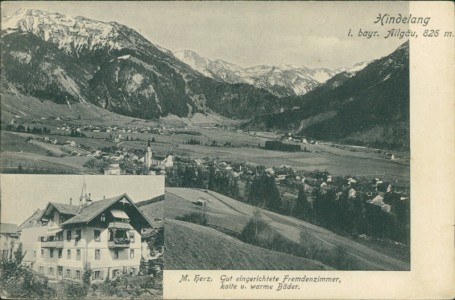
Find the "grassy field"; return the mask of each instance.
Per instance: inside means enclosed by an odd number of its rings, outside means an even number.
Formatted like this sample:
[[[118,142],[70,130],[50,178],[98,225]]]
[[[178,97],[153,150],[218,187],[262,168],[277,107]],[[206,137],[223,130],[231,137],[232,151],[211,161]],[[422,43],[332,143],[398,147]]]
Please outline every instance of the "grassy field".
[[[409,262],[385,254],[380,251],[380,245],[373,249],[348,238],[342,237],[330,231],[300,220],[257,208],[211,191],[205,192],[201,190],[181,188],[166,188],[165,215],[167,220],[176,218],[185,214],[203,210],[194,203],[199,199],[204,199],[207,204],[208,225],[220,227],[231,232],[239,233],[251,218],[256,211],[260,212],[262,218],[277,232],[293,243],[302,243],[306,246],[321,250],[333,251],[338,247],[342,247],[346,252],[350,260],[354,261],[360,270],[409,270]],[[187,247],[190,252],[196,250],[188,247],[195,247],[199,248],[197,243],[173,237],[174,231],[166,228],[166,238],[173,242],[172,246],[179,248]],[[193,231],[199,228],[199,235],[206,234],[208,229],[198,225],[192,224],[185,227],[180,227],[180,231],[188,230],[186,240],[192,240]],[[185,264],[185,260],[176,257],[166,251],[169,265],[175,268],[191,268]],[[220,232],[213,243],[207,241],[204,243],[217,244],[222,237],[231,240],[231,237]],[[204,267],[206,263],[205,253],[201,252],[199,256],[200,268]],[[190,267],[197,267],[197,262],[195,257],[191,259]],[[207,235],[206,239],[212,238]]]
[[[240,162],[247,162],[268,167],[286,165],[290,165],[296,170],[304,170],[308,171],[317,170],[328,170],[332,175],[349,176],[381,177],[386,180],[399,180],[405,182],[409,182],[409,163],[402,161],[394,161],[378,157],[376,154],[367,154],[368,157],[358,157],[356,152],[352,152],[345,150],[336,149],[338,153],[327,152],[291,152],[271,151],[255,148],[242,148],[210,147],[195,145],[181,145],[175,152],[182,152],[194,158],[212,157],[223,161]],[[312,147],[322,148],[321,144]],[[309,147],[308,151],[313,148]]]
[[[22,95],[16,95],[8,93],[2,93],[1,109],[2,113],[2,122],[8,122],[12,120],[27,120],[35,122],[38,124],[49,123],[50,119],[58,117],[63,121],[70,121],[76,124],[86,125],[91,124],[108,125],[115,126],[128,124],[134,126],[148,126],[156,124],[155,122],[120,115],[111,112],[99,107],[89,104],[76,103],[68,105],[57,104],[47,101],[41,101],[33,97]]]
[[[83,174],[98,174],[98,171],[85,168],[83,166],[88,159],[87,157],[65,157],[63,158],[47,156],[30,153],[2,152],[1,156],[0,165],[5,172],[10,171],[15,172],[20,166],[27,173],[32,172],[39,173],[58,174],[62,173]]]
[[[197,270],[214,270],[218,269],[233,270],[316,270],[331,269],[320,263],[306,259],[274,251],[269,250],[243,243],[237,239],[230,237],[214,229],[197,225],[191,223],[173,220],[166,220],[165,227],[165,269],[171,270],[176,269]]]

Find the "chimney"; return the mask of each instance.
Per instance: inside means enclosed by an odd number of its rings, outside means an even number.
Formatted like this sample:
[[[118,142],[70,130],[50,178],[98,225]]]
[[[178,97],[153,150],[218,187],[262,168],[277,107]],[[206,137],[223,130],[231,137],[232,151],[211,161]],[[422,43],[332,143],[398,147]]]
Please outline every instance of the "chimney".
[[[72,198],[70,198],[70,205],[72,205]]]
[[[90,206],[88,205],[92,204],[93,201],[91,199],[91,192],[90,194],[89,192],[88,197],[86,200],[86,206]]]

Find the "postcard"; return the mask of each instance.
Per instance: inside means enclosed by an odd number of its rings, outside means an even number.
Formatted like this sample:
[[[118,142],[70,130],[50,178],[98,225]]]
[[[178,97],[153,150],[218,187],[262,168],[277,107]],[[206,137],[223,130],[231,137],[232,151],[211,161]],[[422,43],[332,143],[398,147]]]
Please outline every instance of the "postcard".
[[[91,298],[134,297],[148,299],[401,299],[453,298],[454,294],[454,145],[454,11],[452,2],[328,1],[2,1],[1,32],[1,250],[0,289],[3,298]]]

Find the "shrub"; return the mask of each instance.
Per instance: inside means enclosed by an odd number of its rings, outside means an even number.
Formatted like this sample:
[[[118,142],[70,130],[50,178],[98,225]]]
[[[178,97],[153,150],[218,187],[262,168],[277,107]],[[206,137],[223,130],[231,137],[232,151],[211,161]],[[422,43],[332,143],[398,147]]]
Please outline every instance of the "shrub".
[[[200,225],[207,226],[208,224],[208,220],[207,215],[205,211],[201,212],[195,212],[184,214],[183,216],[175,218],[178,220],[189,222]]]
[[[255,245],[259,245],[260,243],[260,235],[264,233],[266,230],[270,230],[270,227],[268,223],[261,219],[260,212],[256,211],[253,216],[250,220],[245,226],[242,230],[242,231],[239,238],[244,242]]]
[[[48,281],[45,277],[22,265],[22,261],[25,255],[22,250],[22,246],[21,243],[13,255],[6,257],[2,257],[0,264],[0,288],[7,297],[14,298],[36,298],[47,299],[55,297],[56,291],[48,286]]]
[[[87,285],[78,283],[74,283],[66,282],[64,286],[65,295],[69,298],[81,299],[87,296],[89,288]]]

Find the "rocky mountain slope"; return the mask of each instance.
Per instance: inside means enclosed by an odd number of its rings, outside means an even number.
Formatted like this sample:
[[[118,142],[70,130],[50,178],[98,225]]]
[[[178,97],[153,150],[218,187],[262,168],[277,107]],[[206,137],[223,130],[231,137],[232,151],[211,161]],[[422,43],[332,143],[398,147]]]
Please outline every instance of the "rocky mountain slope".
[[[304,66],[288,65],[280,65],[276,66],[262,65],[243,68],[237,65],[219,59],[213,60],[203,57],[191,50],[183,50],[174,52],[176,57],[194,69],[208,77],[221,81],[229,83],[247,83],[259,88],[262,88],[279,97],[301,95],[305,94],[334,76],[341,72],[355,73],[364,68],[367,64],[366,62],[357,64],[351,68],[339,68],[335,70],[327,68],[316,68],[312,69]]]
[[[207,113],[216,112],[232,118],[247,118],[255,114],[271,112],[277,109],[277,98],[265,90],[256,88],[247,84],[230,84],[211,79],[194,70],[179,60],[169,51],[147,40],[134,30],[123,25],[113,22],[102,22],[80,17],[73,17],[36,10],[20,10],[2,20],[1,43],[1,82],[3,91],[17,92],[62,104],[69,104],[79,102],[95,105],[125,115],[147,119],[151,119],[170,114],[185,117],[197,112]]]
[[[281,100],[286,106],[283,112],[260,116],[244,126],[251,128],[276,129],[290,131],[316,139],[327,140],[341,140],[352,143],[374,145],[378,146],[386,144],[395,147],[409,147],[409,43],[405,42],[391,54],[372,62],[362,70],[354,74],[346,72],[339,73],[322,85],[302,96],[296,97],[289,97]]]

